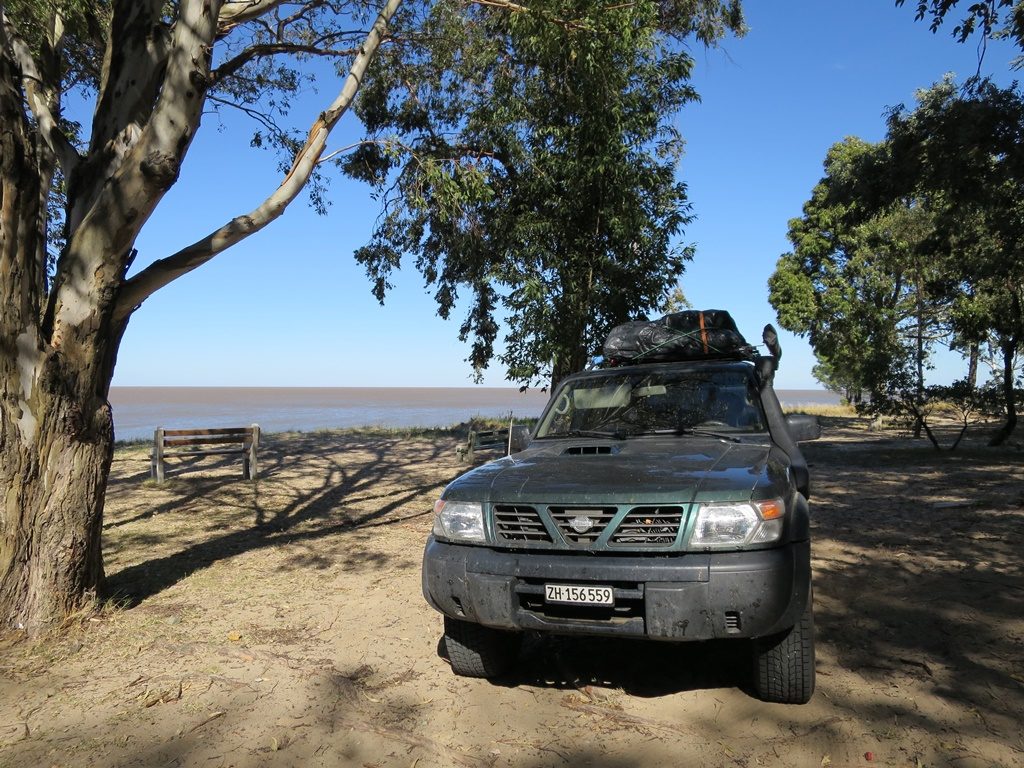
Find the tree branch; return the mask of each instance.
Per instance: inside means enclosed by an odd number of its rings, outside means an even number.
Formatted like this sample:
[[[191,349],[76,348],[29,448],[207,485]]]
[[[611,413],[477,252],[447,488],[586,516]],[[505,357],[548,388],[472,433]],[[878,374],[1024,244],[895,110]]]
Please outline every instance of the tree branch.
[[[282,4],[285,0],[240,0],[234,1],[230,0],[222,5],[218,18],[217,38],[223,37],[235,27],[247,21],[260,17]]]
[[[2,7],[0,7],[0,43],[6,48],[11,59],[16,62],[21,71],[23,87],[32,113],[37,122],[42,136],[60,163],[65,175],[70,175],[81,161],[81,157],[72,143],[60,129],[44,93],[46,86],[28,47],[17,34]],[[58,87],[53,83],[54,90]]]
[[[286,54],[304,54],[329,57],[336,57],[349,56],[358,51],[354,48],[344,49],[323,48],[316,45],[304,45],[285,43],[275,43],[273,44],[262,44],[251,46],[218,67],[211,73],[212,85],[216,85],[228,77],[234,74],[248,63],[258,58]]]
[[[283,137],[287,136],[286,131],[279,126],[269,114],[233,101],[216,96],[210,94],[208,101],[218,105],[221,105],[235,109],[261,125],[275,136]]]
[[[280,216],[304,187],[312,174],[323,152],[330,133],[351,104],[359,88],[368,65],[385,35],[388,23],[402,0],[387,0],[365,40],[337,97],[312,125],[305,144],[295,157],[291,168],[275,192],[249,213],[236,217],[202,239],[166,258],[156,261],[123,284],[115,311],[115,316],[119,321],[125,318],[155,291],[205,263],[224,250],[258,231]]]

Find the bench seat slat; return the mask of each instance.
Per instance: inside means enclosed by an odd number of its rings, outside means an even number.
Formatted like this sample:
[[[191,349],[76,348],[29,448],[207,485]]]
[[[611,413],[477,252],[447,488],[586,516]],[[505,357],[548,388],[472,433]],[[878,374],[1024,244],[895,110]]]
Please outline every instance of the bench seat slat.
[[[247,453],[248,447],[237,447],[233,448],[214,449],[216,448],[206,449],[196,448],[171,451],[163,451],[163,457],[180,457],[196,455],[231,454]]]
[[[243,428],[220,428],[198,429],[179,429],[175,430],[169,429],[164,430],[164,436],[193,436],[216,435],[232,435],[253,434],[253,427],[245,427]]]
[[[165,446],[174,447],[192,445],[225,444],[239,444],[243,442],[247,443],[251,442],[251,438],[247,437],[244,441],[239,437],[216,436],[212,437],[203,437],[165,438],[164,443]]]

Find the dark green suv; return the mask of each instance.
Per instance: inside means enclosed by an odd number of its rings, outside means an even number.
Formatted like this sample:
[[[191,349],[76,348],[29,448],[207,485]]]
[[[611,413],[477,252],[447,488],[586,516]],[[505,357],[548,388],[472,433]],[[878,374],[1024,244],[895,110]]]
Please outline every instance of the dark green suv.
[[[423,557],[423,591],[428,602],[444,615],[445,642],[453,670],[460,675],[491,677],[501,674],[515,658],[519,639],[527,630],[570,635],[627,636],[677,642],[735,638],[751,645],[754,691],[765,701],[806,703],[815,684],[807,467],[796,443],[819,436],[817,421],[807,416],[784,416],[772,386],[773,358],[743,360],[707,360],[619,366],[580,373],[564,380],[554,393],[525,450],[478,467],[451,482],[436,505],[434,526]]]

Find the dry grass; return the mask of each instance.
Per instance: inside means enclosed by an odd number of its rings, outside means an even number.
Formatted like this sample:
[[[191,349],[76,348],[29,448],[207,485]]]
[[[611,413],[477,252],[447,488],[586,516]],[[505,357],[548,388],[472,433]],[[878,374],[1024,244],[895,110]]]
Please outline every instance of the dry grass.
[[[806,404],[793,407],[784,407],[784,413],[803,414],[834,418],[857,418],[858,414],[853,406],[848,404],[828,405],[823,405]]]

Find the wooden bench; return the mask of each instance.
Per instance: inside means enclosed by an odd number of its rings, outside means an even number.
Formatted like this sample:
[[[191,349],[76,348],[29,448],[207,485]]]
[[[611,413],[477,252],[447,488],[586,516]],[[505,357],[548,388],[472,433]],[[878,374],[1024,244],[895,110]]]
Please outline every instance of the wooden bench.
[[[475,453],[479,451],[490,452],[497,452],[504,456],[522,450],[529,438],[529,428],[524,425],[514,425],[507,428],[492,430],[470,430],[467,443],[456,448],[456,452],[460,460],[464,463],[472,463],[475,457]]]
[[[257,475],[257,451],[261,429],[257,423],[248,427],[199,429],[173,429],[156,428],[154,435],[154,445],[151,457],[151,475],[159,484],[165,480],[165,462],[167,457],[179,458],[192,456],[241,454],[242,460],[242,473],[244,479],[255,479]]]

